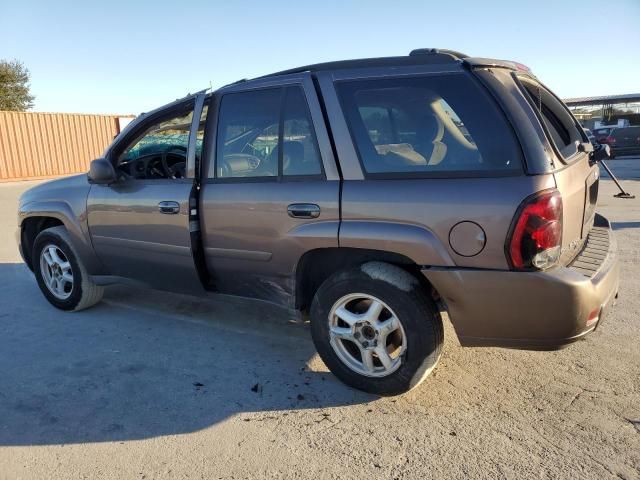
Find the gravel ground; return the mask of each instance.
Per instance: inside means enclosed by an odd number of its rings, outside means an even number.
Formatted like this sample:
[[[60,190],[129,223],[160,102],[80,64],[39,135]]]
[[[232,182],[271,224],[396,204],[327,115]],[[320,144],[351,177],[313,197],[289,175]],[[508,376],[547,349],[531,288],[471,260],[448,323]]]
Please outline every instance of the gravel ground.
[[[602,180],[599,211],[614,222],[622,263],[620,298],[603,325],[586,339],[559,352],[531,352],[489,348],[461,349],[449,324],[444,354],[433,375],[417,389],[401,397],[379,398],[349,389],[333,378],[315,354],[307,327],[274,306],[228,298],[201,299],[121,287],[110,287],[102,304],[85,312],[66,314],[49,307],[17,253],[13,237],[17,197],[30,183],[0,184],[0,324],[0,478],[88,478],[382,478],[640,478],[640,217],[640,200],[617,200],[612,181]],[[624,178],[624,186],[640,196],[640,159],[610,161],[610,165]]]

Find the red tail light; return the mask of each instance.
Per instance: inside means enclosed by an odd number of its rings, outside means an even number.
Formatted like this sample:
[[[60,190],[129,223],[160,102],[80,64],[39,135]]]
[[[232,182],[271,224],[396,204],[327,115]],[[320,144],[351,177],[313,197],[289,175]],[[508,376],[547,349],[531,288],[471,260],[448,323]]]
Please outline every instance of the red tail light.
[[[592,325],[598,321],[600,312],[600,307],[594,309],[589,315],[586,322],[586,326],[588,327]]]
[[[562,235],[562,199],[560,193],[556,190],[543,192],[527,199],[520,206],[513,223],[507,246],[508,255],[511,265],[515,269],[527,270],[532,269],[546,269],[556,264],[560,258]]]
[[[607,136],[605,140],[605,143],[609,144],[609,145],[617,143],[615,138],[611,136]]]

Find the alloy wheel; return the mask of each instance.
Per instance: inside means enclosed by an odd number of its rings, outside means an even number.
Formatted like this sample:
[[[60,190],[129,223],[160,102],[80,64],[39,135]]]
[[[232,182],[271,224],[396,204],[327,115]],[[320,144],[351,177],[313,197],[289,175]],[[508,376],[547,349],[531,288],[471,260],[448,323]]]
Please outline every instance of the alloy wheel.
[[[59,247],[50,244],[41,250],[40,259],[40,266],[42,277],[47,288],[57,299],[66,300],[72,293],[74,282],[73,272],[69,260]]]
[[[332,308],[329,315],[329,325],[330,343],[335,353],[345,365],[355,372],[368,377],[384,377],[394,372],[401,366],[406,348],[406,336],[400,320],[390,307],[381,300],[371,295],[362,293],[355,293],[344,296],[337,301]]]

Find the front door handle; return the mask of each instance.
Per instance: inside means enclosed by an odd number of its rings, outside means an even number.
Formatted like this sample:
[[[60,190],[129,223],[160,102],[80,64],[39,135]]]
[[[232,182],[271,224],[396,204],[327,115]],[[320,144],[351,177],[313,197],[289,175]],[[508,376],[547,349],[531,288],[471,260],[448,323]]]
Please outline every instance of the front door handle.
[[[179,213],[180,209],[180,206],[178,202],[172,201],[162,201],[158,204],[158,208],[161,213],[166,214],[175,214]]]
[[[289,205],[287,210],[290,217],[297,218],[304,218],[308,219],[315,218],[319,217],[321,211],[319,206],[315,204],[305,203],[298,203]]]

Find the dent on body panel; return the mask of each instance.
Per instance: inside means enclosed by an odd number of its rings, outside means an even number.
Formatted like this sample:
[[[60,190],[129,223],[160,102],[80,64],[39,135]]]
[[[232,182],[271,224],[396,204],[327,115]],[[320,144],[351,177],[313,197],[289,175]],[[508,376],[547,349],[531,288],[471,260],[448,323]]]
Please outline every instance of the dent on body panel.
[[[338,219],[323,221],[317,221],[296,225],[287,233],[287,237],[293,240],[299,245],[300,249],[304,253],[314,249],[323,248],[336,247],[338,234],[340,223]]]
[[[203,240],[208,268],[212,273],[216,287],[225,293],[254,297],[288,304],[292,301],[295,282],[295,272],[299,259],[310,249],[338,247],[339,208],[339,182],[312,180],[306,181],[243,183],[210,183],[204,185],[201,198]],[[319,219],[292,218],[287,211],[288,205],[294,203],[316,203],[321,209]]]
[[[338,219],[323,221],[313,221],[295,225],[281,238],[281,232],[275,232],[273,236],[273,244],[258,244],[262,248],[269,248],[269,251],[209,247],[205,248],[208,265],[213,274],[216,286],[224,293],[260,299],[290,308],[295,307],[295,270],[301,257],[308,251],[318,249],[336,247],[339,224]]]

